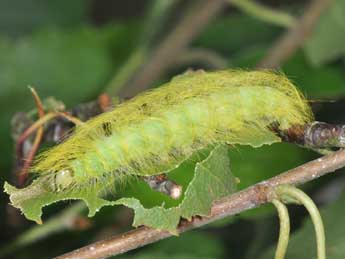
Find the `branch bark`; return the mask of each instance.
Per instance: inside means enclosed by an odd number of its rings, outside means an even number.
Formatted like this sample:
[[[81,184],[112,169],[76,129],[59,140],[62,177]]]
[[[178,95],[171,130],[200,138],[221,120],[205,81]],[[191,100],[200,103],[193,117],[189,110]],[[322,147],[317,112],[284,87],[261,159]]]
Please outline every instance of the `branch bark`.
[[[274,187],[282,184],[299,185],[311,181],[345,166],[345,150],[341,150],[329,155],[317,159],[262,182],[215,202],[208,217],[196,217],[191,221],[182,220],[177,232],[181,233],[196,228],[225,217],[240,213],[246,210],[252,209],[269,202],[275,197],[272,194]],[[120,254],[139,247],[170,237],[170,233],[146,227],[140,227],[129,232],[100,241],[55,258],[59,259],[98,259]]]

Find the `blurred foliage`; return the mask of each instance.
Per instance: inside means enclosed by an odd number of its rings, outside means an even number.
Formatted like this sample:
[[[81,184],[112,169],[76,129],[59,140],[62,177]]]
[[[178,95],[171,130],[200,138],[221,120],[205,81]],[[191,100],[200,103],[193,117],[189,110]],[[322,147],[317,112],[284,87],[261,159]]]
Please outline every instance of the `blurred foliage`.
[[[300,52],[288,60],[285,64],[283,70],[289,77],[294,82],[298,85],[302,86],[301,89],[312,102],[321,102],[329,100],[334,100],[345,97],[345,89],[344,85],[345,77],[341,67],[335,66],[331,66],[320,68],[315,68],[310,66],[307,62],[306,58]]]
[[[130,18],[120,21],[116,19],[97,28],[91,16],[92,1],[41,0],[19,1],[0,0],[0,103],[1,107],[0,128],[0,170],[2,180],[10,180],[13,161],[13,144],[10,138],[10,120],[15,111],[28,111],[35,105],[26,86],[35,86],[42,99],[52,95],[71,108],[82,102],[95,99],[126,61],[133,51],[145,38],[142,33],[144,18]],[[345,25],[344,0],[336,0],[334,4],[321,18],[303,49],[293,56],[282,66],[281,71],[288,75],[312,102],[317,120],[345,123],[343,112],[345,91],[344,59],[345,49],[344,29]],[[266,206],[217,223],[219,227],[210,227],[157,243],[119,258],[254,258],[258,258],[267,247],[274,246],[278,236],[276,216],[272,206]],[[285,30],[264,22],[232,9],[215,18],[193,42],[191,46],[206,48],[220,55],[228,62],[229,68],[240,67],[244,69],[252,69]],[[247,147],[234,147],[230,153],[231,171],[240,179],[239,190],[310,160],[317,155],[307,150],[287,144],[276,144],[258,149]],[[43,240],[16,253],[16,258],[49,258],[117,232],[123,232],[128,226],[130,216],[114,208],[104,208],[92,221],[92,228],[82,231],[65,231],[59,234],[49,235]],[[344,258],[345,254],[342,238],[343,229],[341,217],[343,208],[341,198],[323,209],[328,244],[329,258]],[[296,221],[295,233],[288,250],[289,258],[304,258],[315,254],[313,232],[310,223],[299,225],[305,214],[291,207],[292,221]],[[144,184],[135,181],[122,188],[120,193],[126,197],[139,193],[145,207],[151,207],[165,199],[162,194],[153,192]],[[1,194],[1,245],[15,239],[15,230],[21,234],[26,228],[20,225],[10,226],[5,207],[8,198]],[[191,179],[194,163],[186,163],[174,173],[172,178],[186,186]],[[287,1],[276,8],[291,11],[290,5],[298,6],[300,15],[305,1]],[[314,193],[318,193],[320,187],[327,185],[330,177],[323,177],[308,187]],[[53,219],[57,210],[62,210],[64,206],[58,205],[46,211]],[[191,68],[203,68],[204,64],[196,62],[188,67],[179,67],[179,72]],[[173,66],[167,76],[160,79],[165,82],[177,70]],[[272,258],[272,251],[264,254],[260,258]],[[166,23],[171,27],[172,19],[164,17]],[[151,26],[164,27],[162,23],[156,22]],[[175,206],[172,202],[166,203],[166,207]],[[106,230],[107,235],[101,234]]]
[[[341,0],[335,0],[331,8],[320,18],[319,23],[311,37],[305,44],[305,51],[310,62],[315,66],[319,67],[322,65],[334,60],[345,57],[345,46],[344,42],[345,38],[345,1]]]
[[[29,37],[25,37],[15,41],[3,39],[0,43],[0,47],[1,63],[0,62],[1,75],[0,82],[2,86],[0,92],[1,96],[14,97],[20,97],[31,102],[30,96],[26,92],[28,82],[35,87],[42,97],[51,95],[56,96],[63,100],[68,105],[85,100],[95,95],[102,87],[106,80],[121,63],[129,53],[131,43],[133,44],[136,34],[135,29],[138,28],[130,25],[115,24],[99,29],[88,27],[84,27],[73,30],[48,30],[36,33]],[[77,95],[71,95],[70,92],[77,92],[82,89]],[[125,37],[126,42],[118,40]],[[24,93],[27,96],[19,96]],[[22,71],[18,75],[17,71]],[[112,58],[116,55],[116,59]]]
[[[213,23],[209,24],[197,39],[195,41],[193,45],[210,49],[211,49],[221,54],[228,56],[230,61],[232,56],[236,56],[242,53],[246,53],[247,49],[259,46],[269,46],[270,42],[274,40],[279,34],[279,29],[273,26],[268,26],[264,23],[248,16],[242,15],[238,13],[233,13],[224,17],[218,17]]]
[[[91,1],[89,0],[76,0],[72,1],[66,0],[54,0],[50,1],[38,0],[28,0],[24,1],[18,0],[0,0],[0,30],[1,34],[5,34],[14,37],[18,37],[24,34],[27,34],[46,26],[55,27],[77,26],[86,23],[88,20],[88,6]]]

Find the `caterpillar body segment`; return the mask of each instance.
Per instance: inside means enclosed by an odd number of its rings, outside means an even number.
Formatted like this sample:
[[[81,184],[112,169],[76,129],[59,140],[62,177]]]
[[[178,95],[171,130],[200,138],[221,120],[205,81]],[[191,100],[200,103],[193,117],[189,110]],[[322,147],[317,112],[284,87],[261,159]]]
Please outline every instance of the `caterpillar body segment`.
[[[245,143],[247,138],[252,138],[261,133],[269,131],[270,125],[275,124],[281,131],[286,130],[295,125],[303,125],[312,121],[312,114],[306,100],[289,80],[283,75],[267,71],[231,71],[206,72],[200,71],[188,73],[175,77],[168,83],[158,88],[144,93],[130,100],[119,105],[111,111],[102,114],[77,127],[74,134],[64,142],[38,156],[31,172],[42,174],[54,174],[56,190],[64,189],[72,185],[82,186],[90,182],[120,180],[125,175],[137,175],[146,176],[159,174],[177,166],[196,151],[216,143]]]

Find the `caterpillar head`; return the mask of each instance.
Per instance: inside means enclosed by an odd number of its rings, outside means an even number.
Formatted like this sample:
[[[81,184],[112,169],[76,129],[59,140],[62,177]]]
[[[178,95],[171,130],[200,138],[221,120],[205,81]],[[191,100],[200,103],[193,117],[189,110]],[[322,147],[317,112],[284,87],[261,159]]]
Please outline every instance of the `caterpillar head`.
[[[71,169],[65,169],[58,171],[55,175],[52,185],[53,189],[54,190],[58,192],[65,189],[70,186],[73,182],[73,173]]]

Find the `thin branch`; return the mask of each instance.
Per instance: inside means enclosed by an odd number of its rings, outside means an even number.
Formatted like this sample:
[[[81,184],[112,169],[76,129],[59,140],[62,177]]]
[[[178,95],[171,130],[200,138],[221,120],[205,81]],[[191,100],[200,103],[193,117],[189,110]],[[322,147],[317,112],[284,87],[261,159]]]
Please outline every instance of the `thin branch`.
[[[39,148],[41,141],[43,137],[44,130],[43,126],[40,126],[37,131],[34,141],[31,148],[29,152],[25,158],[24,164],[18,175],[19,184],[21,187],[25,183],[28,173],[30,167],[36,153]],[[40,118],[42,118],[45,114],[45,113],[42,102],[35,89],[31,87],[29,87],[30,90],[34,98],[36,104],[39,117]],[[21,157],[19,152],[18,151],[22,149],[22,144],[24,143],[20,143],[17,147],[17,158]]]
[[[257,66],[257,68],[269,68],[273,69],[278,67],[298,50],[303,44],[312,32],[314,28],[320,17],[333,1],[334,0],[314,0],[306,10],[303,15],[296,24],[290,29],[275,43],[266,56]]]
[[[308,182],[345,166],[345,151],[341,150],[329,155],[319,158],[267,180],[254,185],[232,195],[225,197],[219,201],[215,202],[208,217],[196,217],[190,221],[182,220],[178,229],[179,234],[180,233],[196,228],[225,217],[240,213],[244,211],[258,207],[263,204],[270,202],[274,199],[274,187],[284,184],[299,185]],[[171,236],[169,232],[154,229],[146,227],[141,227],[120,235],[109,238],[92,244],[55,258],[58,259],[70,259],[74,258],[83,259],[98,259],[120,254],[146,245]]]

